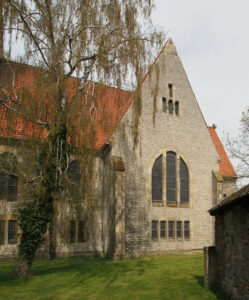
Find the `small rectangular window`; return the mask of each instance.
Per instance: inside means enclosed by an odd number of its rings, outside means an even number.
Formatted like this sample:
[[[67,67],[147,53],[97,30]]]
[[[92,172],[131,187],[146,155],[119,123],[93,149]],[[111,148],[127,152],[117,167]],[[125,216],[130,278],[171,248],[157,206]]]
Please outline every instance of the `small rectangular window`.
[[[175,114],[178,115],[179,115],[179,103],[177,100],[175,103]]]
[[[162,238],[166,238],[166,221],[160,221],[160,237]]]
[[[7,200],[10,201],[17,201],[18,191],[18,178],[15,176],[10,175],[8,178],[7,196]]]
[[[75,243],[76,226],[76,224],[75,220],[71,220],[70,225],[70,243]]]
[[[169,221],[168,224],[168,238],[169,238],[173,239],[175,236],[175,222],[173,221]]]
[[[166,99],[164,96],[162,99],[162,112],[166,113],[167,104]]]
[[[168,102],[168,112],[171,114],[173,114],[173,101],[171,98]]]
[[[153,220],[152,223],[152,239],[158,239],[158,227],[157,229],[158,225],[158,221]]]
[[[84,228],[84,224],[85,222],[81,220],[80,222],[79,220],[78,227],[78,242],[83,242],[85,241]]]
[[[182,221],[177,221],[177,238],[180,239],[182,238]]]
[[[184,239],[190,239],[190,222],[188,221],[184,221]]]
[[[169,97],[173,97],[173,85],[169,83],[168,85],[169,93]]]
[[[4,199],[6,196],[6,176],[5,176],[2,174],[0,174],[0,199]]]
[[[8,223],[8,243],[11,244],[15,244],[17,242],[16,235],[16,221],[14,220],[9,220]]]
[[[4,244],[5,240],[5,220],[0,220],[0,245],[3,244]]]

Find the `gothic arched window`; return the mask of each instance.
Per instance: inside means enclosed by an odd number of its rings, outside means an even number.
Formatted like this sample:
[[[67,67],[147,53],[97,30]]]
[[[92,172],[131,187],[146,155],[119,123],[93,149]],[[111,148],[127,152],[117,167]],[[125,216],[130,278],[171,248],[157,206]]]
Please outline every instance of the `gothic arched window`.
[[[177,201],[176,186],[176,155],[175,153],[170,151],[166,153],[166,192],[167,190],[166,196],[167,202],[175,202]]]
[[[152,200],[155,201],[162,201],[162,155],[158,157],[155,162],[152,169]]]
[[[169,151],[165,153],[166,157],[165,164],[166,162],[166,168],[163,168],[163,155],[160,155],[155,161],[152,170],[152,202],[161,201],[161,202],[165,199],[168,206],[184,206],[189,203],[189,173],[188,168],[186,164],[182,158],[178,156],[175,152]],[[163,193],[163,182],[166,181],[166,189]]]
[[[188,169],[184,161],[180,157],[180,202],[183,203],[188,203],[189,201],[189,178]]]

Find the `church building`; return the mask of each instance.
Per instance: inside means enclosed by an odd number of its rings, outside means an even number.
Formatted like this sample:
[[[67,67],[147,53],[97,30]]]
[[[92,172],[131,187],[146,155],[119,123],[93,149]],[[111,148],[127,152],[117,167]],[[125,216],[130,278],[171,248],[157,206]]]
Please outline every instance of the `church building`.
[[[150,255],[165,255],[171,253],[190,253],[214,244],[214,220],[207,211],[225,197],[236,191],[236,182],[237,176],[216,132],[214,125],[208,128],[173,42],[170,38],[143,79],[141,93],[141,109],[137,130],[137,145],[134,149],[132,134],[134,94],[125,90],[117,92],[115,88],[105,86],[101,94],[101,101],[109,104],[110,122],[114,122],[116,128],[110,135],[103,129],[98,131],[96,147],[101,153],[96,159],[94,194],[96,199],[92,212],[79,212],[80,203],[71,205],[62,200],[56,204],[55,227],[57,239],[56,250],[58,256],[77,255],[110,255],[118,258],[131,256]],[[18,236],[19,231],[15,215],[19,200],[20,183],[17,176],[9,176],[8,181],[0,173],[0,257],[13,257],[17,254]],[[21,121],[17,121],[17,128],[12,133],[6,132],[6,108],[0,106],[0,155],[13,151],[13,143],[6,142],[6,138],[17,141],[24,138],[25,132]],[[48,242],[46,239],[36,254],[46,256],[48,252]],[[0,72],[0,81],[5,75],[9,67],[7,62]],[[18,66],[21,75],[26,72],[28,66]],[[117,96],[122,107],[116,108]],[[99,90],[97,84],[96,97]]]

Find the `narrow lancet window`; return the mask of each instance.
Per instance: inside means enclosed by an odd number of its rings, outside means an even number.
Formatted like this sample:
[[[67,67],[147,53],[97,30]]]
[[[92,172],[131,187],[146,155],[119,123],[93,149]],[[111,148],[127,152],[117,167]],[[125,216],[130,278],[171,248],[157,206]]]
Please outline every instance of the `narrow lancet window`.
[[[171,114],[173,114],[173,101],[171,98],[168,102],[168,112]]]
[[[188,169],[185,163],[181,157],[180,160],[180,202],[183,203],[188,203],[189,201],[189,174]]]
[[[173,85],[169,83],[168,85],[169,93],[169,97],[171,97],[172,99],[173,95]]]
[[[164,96],[162,99],[162,112],[166,113],[167,103],[166,104],[166,99]]]
[[[162,201],[162,155],[158,157],[153,166],[152,171],[152,201]]]
[[[176,153],[169,151],[171,152],[167,152],[166,159],[166,184],[167,192],[166,194],[167,202],[176,203],[176,198],[177,200],[176,193]]]
[[[175,103],[175,114],[178,115],[179,115],[179,103],[177,100]]]

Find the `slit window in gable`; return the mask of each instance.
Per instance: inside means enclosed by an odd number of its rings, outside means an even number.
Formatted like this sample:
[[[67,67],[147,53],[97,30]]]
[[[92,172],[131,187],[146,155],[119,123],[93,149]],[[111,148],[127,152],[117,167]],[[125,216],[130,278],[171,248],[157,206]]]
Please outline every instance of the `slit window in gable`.
[[[162,99],[162,112],[166,113],[167,105],[166,99],[164,96]]]
[[[169,93],[169,97],[173,97],[173,86],[170,82],[168,85]]]
[[[173,101],[171,98],[168,102],[168,112],[171,114],[173,114]]]
[[[177,100],[175,103],[175,114],[178,115],[179,115],[179,103]]]

